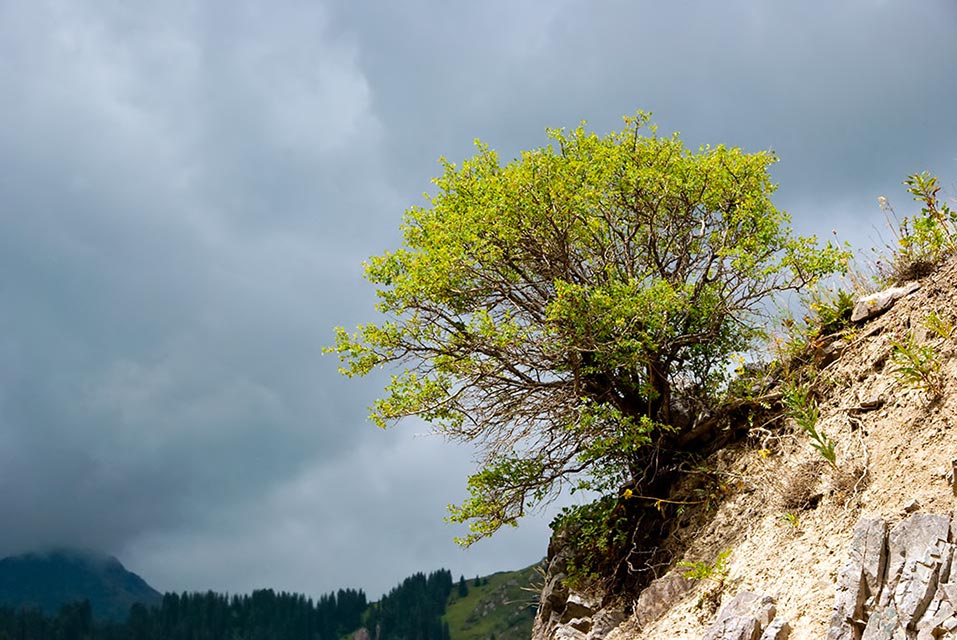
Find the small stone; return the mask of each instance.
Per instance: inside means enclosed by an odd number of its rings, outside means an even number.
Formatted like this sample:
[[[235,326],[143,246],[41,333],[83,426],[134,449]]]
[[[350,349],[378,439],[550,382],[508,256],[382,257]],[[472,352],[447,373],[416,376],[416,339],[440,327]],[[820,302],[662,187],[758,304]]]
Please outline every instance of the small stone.
[[[900,287],[892,287],[876,293],[859,298],[852,312],[851,321],[856,322],[869,319],[891,308],[897,300],[910,294],[921,287],[916,281]]]
[[[904,512],[909,514],[918,511],[921,507],[920,502],[916,499],[914,499],[904,507]]]
[[[868,411],[880,408],[884,404],[885,400],[883,395],[877,392],[875,392],[860,399],[860,408],[865,411]]]

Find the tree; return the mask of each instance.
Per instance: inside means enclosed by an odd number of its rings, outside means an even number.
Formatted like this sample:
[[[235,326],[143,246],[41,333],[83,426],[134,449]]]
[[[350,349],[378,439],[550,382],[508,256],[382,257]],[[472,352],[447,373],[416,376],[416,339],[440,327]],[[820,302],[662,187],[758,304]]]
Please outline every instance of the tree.
[[[839,247],[792,235],[787,214],[774,208],[768,168],[776,159],[771,152],[747,153],[723,146],[686,150],[677,134],[662,138],[641,112],[620,131],[601,136],[583,129],[547,131],[552,142],[503,166],[494,151],[478,141],[476,155],[459,166],[442,160],[444,170],[426,207],[410,207],[402,225],[404,247],[369,260],[364,274],[377,288],[383,322],[361,325],[354,334],[338,327],[336,347],[345,376],[364,375],[385,364],[400,368],[372,409],[372,420],[383,427],[409,415],[424,418],[450,439],[480,444],[481,468],[468,479],[470,497],[451,511],[451,520],[471,524],[465,545],[516,522],[527,509],[555,495],[566,481],[605,490],[619,483],[647,484],[660,452],[685,448],[709,434],[686,409],[721,392],[731,356],[749,349],[759,335],[770,295],[802,287],[842,268],[848,256]]]

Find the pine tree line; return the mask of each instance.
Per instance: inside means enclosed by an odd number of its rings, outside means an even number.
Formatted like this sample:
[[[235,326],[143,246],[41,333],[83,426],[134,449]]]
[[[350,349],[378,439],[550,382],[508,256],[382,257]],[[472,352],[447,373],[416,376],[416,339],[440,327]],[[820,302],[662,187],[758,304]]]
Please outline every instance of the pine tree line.
[[[300,594],[260,590],[248,595],[227,595],[212,593],[167,593],[158,607],[132,606],[128,620],[122,623],[97,621],[88,601],[64,605],[56,615],[47,615],[36,609],[22,609],[0,606],[0,640],[340,640],[365,626],[372,640],[450,640],[448,626],[442,619],[453,585],[452,572],[443,569],[429,574],[418,573],[406,579],[378,602],[369,604],[362,590],[343,589],[323,596],[315,601]]]
[[[56,616],[48,616],[38,611],[0,607],[0,640],[336,640],[358,628],[368,605],[365,594],[360,590],[346,589],[320,597],[317,602],[300,594],[280,593],[267,589],[240,596],[230,596],[211,592],[201,593],[166,594],[160,606],[152,608],[134,604],[126,623],[99,622],[93,618],[89,603],[85,601],[64,606]]]

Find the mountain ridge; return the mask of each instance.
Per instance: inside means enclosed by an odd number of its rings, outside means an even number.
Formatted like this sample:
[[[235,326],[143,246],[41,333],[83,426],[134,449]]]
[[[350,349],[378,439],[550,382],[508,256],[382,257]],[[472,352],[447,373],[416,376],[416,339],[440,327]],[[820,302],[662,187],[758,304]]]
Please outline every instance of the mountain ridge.
[[[31,552],[0,559],[0,603],[14,608],[34,608],[51,615],[56,613],[62,606],[84,600],[89,600],[94,617],[103,620],[124,620],[132,605],[138,603],[148,606],[158,605],[163,596],[138,575],[127,570],[116,557],[92,551],[66,548],[46,550]]]

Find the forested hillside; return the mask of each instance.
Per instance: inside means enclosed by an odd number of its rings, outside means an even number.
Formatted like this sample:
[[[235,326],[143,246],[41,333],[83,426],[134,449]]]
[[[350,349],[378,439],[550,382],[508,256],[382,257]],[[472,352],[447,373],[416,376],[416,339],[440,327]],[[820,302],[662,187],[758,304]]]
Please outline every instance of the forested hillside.
[[[378,602],[371,605],[365,615],[364,626],[375,640],[449,640],[450,636],[449,628],[442,619],[452,588],[452,573],[447,570],[440,570],[427,575],[418,573],[406,579]]]
[[[128,618],[106,619],[96,617],[88,599],[62,605],[56,613],[47,613],[37,607],[0,604],[0,640],[334,640],[351,637],[380,640],[503,640],[528,637],[534,612],[531,595],[523,590],[537,574],[531,569],[460,582],[456,590],[451,571],[443,569],[430,573],[417,573],[404,580],[377,602],[370,603],[362,590],[342,589],[314,600],[300,594],[260,590],[244,596],[213,593],[166,593],[157,606],[132,605]]]
[[[530,637],[542,580],[541,566],[537,564],[518,571],[497,573],[487,577],[470,580],[465,583],[466,589],[454,589],[445,616],[453,640],[525,640]]]

